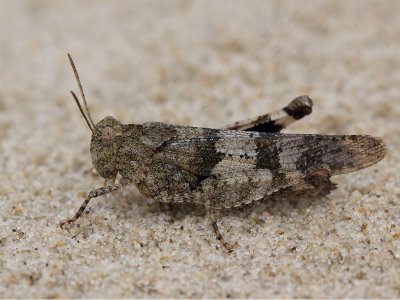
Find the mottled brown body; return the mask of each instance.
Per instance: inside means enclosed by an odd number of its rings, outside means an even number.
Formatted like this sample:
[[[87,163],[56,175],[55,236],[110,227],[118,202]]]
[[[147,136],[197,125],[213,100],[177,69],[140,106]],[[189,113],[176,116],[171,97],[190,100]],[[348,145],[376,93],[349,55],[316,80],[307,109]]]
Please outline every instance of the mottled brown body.
[[[204,205],[209,200],[211,209],[228,209],[253,202],[285,189],[298,191],[314,189],[318,191],[321,184],[330,184],[326,181],[315,181],[313,177],[328,177],[355,171],[373,164],[384,154],[382,143],[379,139],[367,136],[341,136],[285,134],[223,130],[170,125],[161,123],[148,123],[141,125],[123,125],[109,117],[97,124],[100,130],[114,126],[121,128],[119,140],[112,144],[103,146],[101,138],[93,137],[91,149],[94,166],[104,178],[113,178],[119,173],[125,181],[134,182],[143,194],[163,202],[189,202]],[[324,174],[314,173],[319,170],[325,170]]]
[[[91,119],[85,100],[86,116],[76,98],[79,107],[93,133],[90,148],[93,164],[99,174],[107,180],[111,180],[112,184],[95,190],[90,193],[75,216],[61,224],[71,223],[78,219],[91,199],[134,183],[144,195],[166,203],[184,202],[202,205],[206,208],[217,237],[228,250],[232,249],[223,239],[218,229],[215,211],[239,207],[272,196],[314,196],[327,194],[337,186],[330,181],[331,176],[343,174],[366,168],[376,163],[384,157],[386,149],[381,139],[369,136],[357,135],[317,135],[283,134],[278,132],[295,121],[311,113],[312,109],[312,100],[307,96],[301,96],[279,111],[264,115],[250,121],[238,122],[223,129],[216,129],[171,125],[160,123],[131,124],[125,125],[111,117],[107,117],[95,125]],[[113,184],[118,174],[122,177],[118,184]]]

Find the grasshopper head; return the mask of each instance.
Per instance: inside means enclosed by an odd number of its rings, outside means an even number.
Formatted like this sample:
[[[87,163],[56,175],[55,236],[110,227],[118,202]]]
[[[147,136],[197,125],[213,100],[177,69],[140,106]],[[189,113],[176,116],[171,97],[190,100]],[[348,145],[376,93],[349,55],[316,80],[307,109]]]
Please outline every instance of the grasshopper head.
[[[71,91],[77,105],[89,128],[92,132],[92,135],[90,149],[92,157],[92,161],[94,166],[101,176],[105,178],[115,178],[118,172],[117,167],[117,153],[121,142],[122,130],[122,123],[111,117],[106,117],[95,125],[92,119],[90,113],[79,77],[78,73],[70,54],[67,54],[76,78],[84,104],[84,110],[82,107],[75,93]]]
[[[119,148],[121,144],[122,130],[122,123],[112,117],[106,117],[95,125],[94,128],[91,140],[90,150],[92,157],[92,161],[93,165],[102,177],[107,178],[114,178],[117,174],[117,156]]]

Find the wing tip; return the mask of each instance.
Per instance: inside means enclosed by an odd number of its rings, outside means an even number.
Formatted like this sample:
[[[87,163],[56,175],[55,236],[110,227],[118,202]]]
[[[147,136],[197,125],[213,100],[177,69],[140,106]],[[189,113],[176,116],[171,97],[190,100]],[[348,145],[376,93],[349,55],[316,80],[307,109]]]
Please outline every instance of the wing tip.
[[[344,174],[356,171],[370,167],[376,164],[380,161],[386,156],[387,150],[386,144],[384,142],[381,138],[368,135],[353,135],[347,137],[344,142],[344,146],[347,148],[351,155],[348,158],[348,164],[344,167],[338,169],[334,171],[334,175]]]
[[[374,161],[374,164],[380,161],[386,156],[387,152],[387,147],[383,140],[379,137],[376,137],[367,135],[366,137],[371,141],[374,141],[375,143],[374,148],[376,152],[376,157]]]

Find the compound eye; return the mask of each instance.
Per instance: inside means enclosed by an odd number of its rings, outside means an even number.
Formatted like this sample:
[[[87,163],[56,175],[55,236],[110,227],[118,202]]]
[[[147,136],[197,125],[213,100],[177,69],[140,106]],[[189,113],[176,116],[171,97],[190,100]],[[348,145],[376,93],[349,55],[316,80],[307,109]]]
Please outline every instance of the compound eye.
[[[112,143],[113,140],[115,136],[115,130],[111,127],[105,127],[102,131],[102,135],[101,137],[103,141],[107,144]]]

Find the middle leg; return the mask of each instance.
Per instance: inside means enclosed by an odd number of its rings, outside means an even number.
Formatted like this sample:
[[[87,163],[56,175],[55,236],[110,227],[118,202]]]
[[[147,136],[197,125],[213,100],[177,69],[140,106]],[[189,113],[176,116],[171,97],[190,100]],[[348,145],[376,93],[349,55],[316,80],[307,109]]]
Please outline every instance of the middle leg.
[[[216,213],[207,205],[206,204],[207,217],[207,221],[211,222],[211,225],[218,241],[220,242],[223,247],[227,249],[228,253],[232,253],[233,251],[233,246],[226,242],[221,233],[219,230],[217,222],[218,222],[218,220],[216,216]]]

